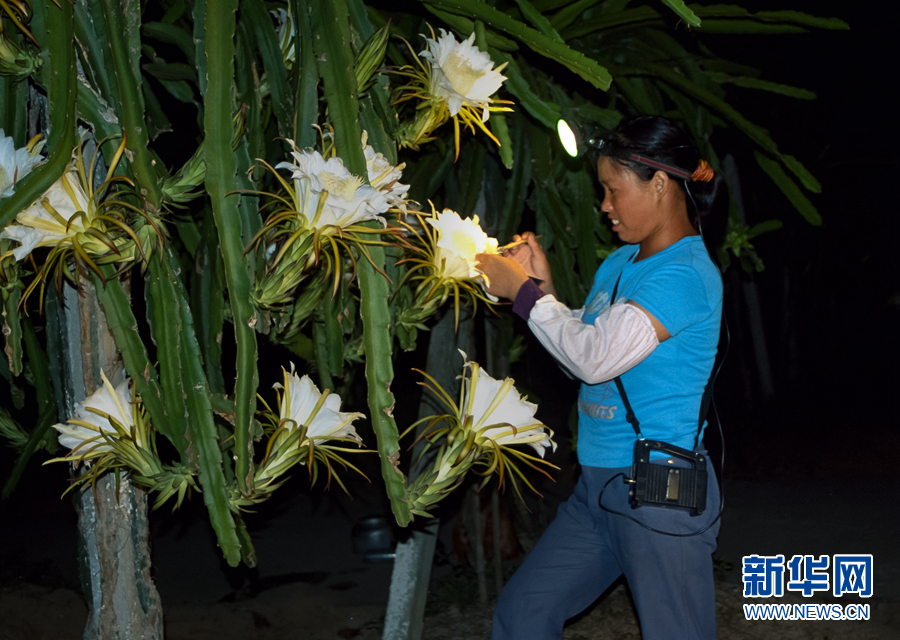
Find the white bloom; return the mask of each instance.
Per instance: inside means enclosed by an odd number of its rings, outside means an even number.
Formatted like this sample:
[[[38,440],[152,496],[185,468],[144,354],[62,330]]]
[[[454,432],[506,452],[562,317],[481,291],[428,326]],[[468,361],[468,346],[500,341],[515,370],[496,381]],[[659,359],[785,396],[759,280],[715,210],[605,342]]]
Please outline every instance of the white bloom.
[[[72,220],[75,213],[88,213],[88,201],[80,182],[77,170],[72,162],[58,180],[35,202],[16,216],[16,221],[20,224],[11,224],[0,232],[0,238],[15,240],[22,245],[13,250],[16,260],[22,261],[34,248],[55,245],[60,241],[85,231],[85,217],[81,215]]]
[[[384,155],[375,151],[373,147],[366,144],[367,132],[363,132],[363,147],[367,165],[367,173],[370,184],[373,188],[385,195],[390,207],[396,208],[406,212],[406,199],[410,184],[400,184],[399,180],[405,167],[405,163],[395,166],[391,165]]]
[[[15,149],[13,139],[5,135],[4,130],[0,127],[0,199],[10,197],[14,192],[15,184],[31,171],[42,159],[39,153],[44,143],[29,144],[29,147]]]
[[[431,87],[431,94],[448,101],[451,116],[457,115],[462,107],[482,108],[482,122],[487,122],[489,115],[488,107],[492,102],[490,96],[496,92],[506,78],[499,72],[504,68],[505,64],[494,70],[490,56],[473,44],[475,37],[474,33],[465,41],[458,43],[453,35],[440,28],[440,37],[436,40],[427,39],[428,49],[418,54],[432,64]]]
[[[471,377],[465,378],[465,395],[462,408],[466,415],[473,418],[473,430],[477,431],[480,438],[487,438],[500,445],[529,444],[543,458],[545,448],[552,447],[554,452],[557,444],[551,440],[552,432],[539,421],[533,418],[538,406],[522,398],[514,386],[514,380],[510,378],[500,381],[493,378],[481,369],[477,363],[466,363],[472,370]]]
[[[284,424],[290,431],[304,424],[308,428],[307,437],[316,444],[321,440],[341,438],[349,438],[361,443],[361,439],[352,424],[353,420],[364,417],[363,413],[340,413],[341,399],[339,395],[327,393],[323,395],[308,376],[298,377],[292,365],[290,374],[284,370],[286,389],[281,399],[280,417]],[[275,387],[284,388],[279,383]],[[306,439],[300,445],[306,444]]]
[[[90,451],[89,457],[95,457],[112,448],[102,437],[85,444],[85,442],[98,436],[101,432],[116,437],[116,432],[107,418],[89,411],[89,408],[105,413],[116,420],[128,430],[133,426],[131,403],[130,379],[127,379],[115,388],[101,371],[103,383],[94,393],[76,406],[76,415],[66,424],[57,424],[53,426],[60,433],[58,440],[61,445],[72,450],[84,444],[75,454],[76,459],[80,454],[86,454]]]
[[[498,253],[498,243],[496,239],[488,237],[479,225],[478,215],[468,219],[462,219],[459,214],[449,209],[446,209],[425,220],[438,230],[438,239],[434,258],[437,269],[446,277],[463,279],[480,277],[482,273],[476,268],[477,261],[475,256],[480,253]]]
[[[379,214],[386,212],[390,205],[386,195],[370,186],[364,184],[363,179],[350,173],[344,166],[342,160],[336,157],[326,160],[316,151],[299,151],[292,140],[287,140],[293,148],[294,163],[286,162],[279,163],[275,169],[290,169],[294,182],[297,211],[305,217],[309,226],[318,229],[330,225],[344,227],[368,220],[376,219],[386,224]],[[321,197],[325,197],[324,206],[318,211]]]

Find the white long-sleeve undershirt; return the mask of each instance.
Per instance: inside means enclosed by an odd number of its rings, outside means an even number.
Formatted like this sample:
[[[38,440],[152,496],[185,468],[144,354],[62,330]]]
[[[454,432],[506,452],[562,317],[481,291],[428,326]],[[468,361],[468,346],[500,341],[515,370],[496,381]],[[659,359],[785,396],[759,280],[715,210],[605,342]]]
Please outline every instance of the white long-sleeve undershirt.
[[[593,324],[586,324],[581,320],[583,309],[573,311],[548,294],[539,299],[529,313],[528,326],[547,350],[576,377],[588,384],[596,384],[610,380],[627,371],[645,359],[660,343],[648,315],[639,308],[630,304],[614,304],[597,316]]]

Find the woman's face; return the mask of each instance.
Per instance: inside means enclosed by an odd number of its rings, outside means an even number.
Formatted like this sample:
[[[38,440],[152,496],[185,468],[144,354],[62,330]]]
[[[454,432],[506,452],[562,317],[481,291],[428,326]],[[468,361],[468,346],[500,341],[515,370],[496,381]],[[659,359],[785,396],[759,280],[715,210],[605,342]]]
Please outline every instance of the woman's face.
[[[641,243],[659,230],[665,223],[664,211],[656,195],[653,178],[645,183],[633,172],[608,157],[599,157],[598,162],[598,179],[606,191],[601,208],[612,222],[612,230],[617,233],[622,241],[631,244]]]

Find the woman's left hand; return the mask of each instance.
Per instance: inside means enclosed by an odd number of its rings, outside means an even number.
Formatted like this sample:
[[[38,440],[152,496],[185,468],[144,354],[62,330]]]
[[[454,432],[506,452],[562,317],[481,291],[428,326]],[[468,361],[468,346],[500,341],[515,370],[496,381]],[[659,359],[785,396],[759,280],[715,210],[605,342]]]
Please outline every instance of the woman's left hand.
[[[478,261],[477,267],[484,275],[486,290],[490,294],[510,300],[514,300],[520,288],[529,279],[523,267],[513,259],[494,254],[479,254],[475,256]]]

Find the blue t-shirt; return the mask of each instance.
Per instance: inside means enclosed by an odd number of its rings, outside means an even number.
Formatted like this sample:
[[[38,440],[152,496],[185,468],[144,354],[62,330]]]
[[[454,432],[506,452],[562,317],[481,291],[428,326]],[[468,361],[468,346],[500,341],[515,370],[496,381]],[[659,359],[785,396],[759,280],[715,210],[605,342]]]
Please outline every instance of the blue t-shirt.
[[[688,236],[638,263],[632,262],[640,247],[636,245],[626,246],[611,254],[598,269],[581,320],[589,325],[611,304],[609,299],[618,279],[617,302],[634,301],[655,317],[672,336],[661,344],[643,361],[620,377],[645,439],[664,441],[689,450],[694,446],[702,396],[713,366],[718,343],[722,305],[722,281],[699,236]],[[633,462],[634,430],[626,420],[624,405],[612,380],[594,385],[582,384],[578,403],[579,415],[578,456],[581,464],[596,467],[615,468],[628,466]]]

